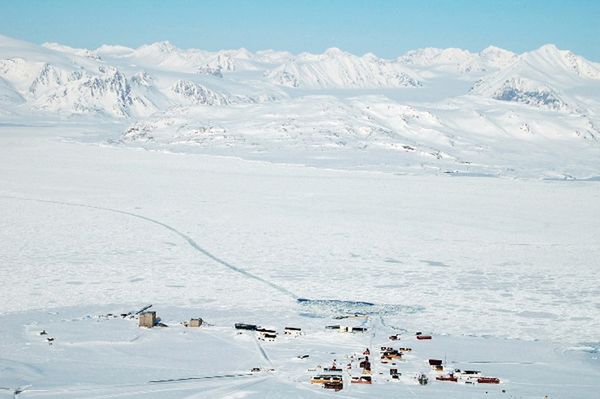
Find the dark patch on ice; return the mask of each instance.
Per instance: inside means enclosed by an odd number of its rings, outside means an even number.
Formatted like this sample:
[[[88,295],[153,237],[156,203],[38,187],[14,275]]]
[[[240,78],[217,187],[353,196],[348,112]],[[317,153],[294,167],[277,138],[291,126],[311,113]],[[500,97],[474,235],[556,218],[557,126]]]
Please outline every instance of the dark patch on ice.
[[[316,318],[320,319],[325,318],[325,316],[316,314],[314,313],[304,312],[300,312],[299,315],[303,317],[312,318]]]
[[[594,176],[587,178],[578,179],[576,180],[583,181],[587,181],[600,182],[600,176]]]
[[[590,321],[594,319],[590,317],[589,317],[570,317],[569,320],[576,321]]]
[[[133,278],[128,281],[132,283],[139,282],[145,280],[144,278],[139,277],[137,278]]]
[[[165,287],[172,288],[184,288],[187,286],[183,285],[169,284],[167,285],[165,285]]]
[[[578,178],[571,176],[566,176],[562,177],[549,177],[543,178],[543,180],[548,181],[569,182],[600,182],[600,176],[593,176],[585,178]]]
[[[394,284],[387,284],[385,285],[375,285],[375,288],[384,288],[382,289],[389,288],[402,288],[402,285]]]
[[[398,264],[402,264],[403,262],[399,260],[392,258],[387,258],[383,261],[387,263]]]
[[[333,299],[316,299],[298,298],[297,301],[302,304],[335,304],[346,305],[353,306],[351,305],[364,306],[375,306],[375,304],[370,302],[358,301],[337,300]]]
[[[568,351],[578,351],[587,353],[592,354],[599,354],[600,352],[600,342],[582,342],[575,346],[567,348],[565,349]],[[596,357],[595,359],[600,359]]]
[[[520,264],[517,262],[511,261],[507,261],[505,262],[498,263],[495,265],[500,266],[515,266]]]
[[[302,306],[309,309],[309,313],[317,315],[326,316],[355,315],[367,315],[410,314],[421,312],[425,309],[420,306],[413,306],[393,304],[379,304],[362,301],[339,300],[331,299],[314,299],[300,298],[296,301]]]
[[[467,177],[486,178],[496,178],[499,176],[497,175],[480,172],[467,172],[455,170],[456,171],[445,171],[444,173],[447,175],[455,177]]]
[[[521,317],[530,318],[552,319],[556,318],[558,316],[552,313],[540,311],[522,311],[515,314]]]
[[[419,260],[423,263],[425,263],[429,265],[429,266],[442,267],[448,267],[450,266],[440,261],[426,260]]]

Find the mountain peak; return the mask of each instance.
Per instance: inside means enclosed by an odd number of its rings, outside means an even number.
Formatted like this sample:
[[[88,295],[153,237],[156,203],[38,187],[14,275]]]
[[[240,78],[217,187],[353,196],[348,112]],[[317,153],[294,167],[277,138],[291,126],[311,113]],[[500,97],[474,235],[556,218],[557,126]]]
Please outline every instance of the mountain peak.
[[[541,45],[537,51],[550,52],[560,52],[560,51],[556,45],[551,43]]]
[[[492,45],[490,45],[482,50],[479,55],[498,54],[511,55],[515,55],[514,53],[508,50]]]
[[[522,54],[520,58],[524,63],[533,66],[538,70],[553,70],[552,74],[553,80],[558,79],[563,80],[567,85],[572,83],[569,79],[574,76],[598,80],[600,77],[600,69],[597,64],[592,63],[583,57],[576,55],[570,51],[558,49],[554,44],[546,44],[533,51]]]
[[[379,60],[379,56],[378,58],[374,53],[370,52],[366,53],[360,58],[362,58],[366,60],[375,61]]]
[[[138,50],[154,50],[158,51],[162,53],[171,53],[177,50],[178,49],[174,46],[168,41],[161,41],[146,45],[140,46]]]
[[[544,57],[562,57],[565,52],[559,49],[556,45],[552,44],[544,44],[537,49],[524,53],[523,56],[527,56],[528,54],[533,55]]]
[[[247,60],[251,60],[254,56],[252,52],[251,52],[247,49],[243,47],[239,48],[240,49],[221,50],[216,53],[217,57],[220,55],[223,56],[231,58],[235,58]]]
[[[332,47],[327,49],[326,49],[324,53],[323,54],[329,57],[335,57],[340,56],[348,54],[336,47]]]

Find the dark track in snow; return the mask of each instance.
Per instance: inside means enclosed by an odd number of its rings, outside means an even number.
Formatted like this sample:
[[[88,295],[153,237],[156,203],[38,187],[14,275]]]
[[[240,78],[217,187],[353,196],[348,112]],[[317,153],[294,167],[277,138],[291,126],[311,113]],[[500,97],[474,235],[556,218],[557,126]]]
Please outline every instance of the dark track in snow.
[[[194,377],[188,377],[171,379],[157,380],[152,380],[148,383],[162,383],[179,382],[186,381],[201,380],[214,379],[233,378],[253,376],[253,373],[237,373],[239,374],[234,374],[216,375],[212,376]]]
[[[43,199],[13,196],[0,195],[0,198],[3,198],[52,204],[75,207],[86,208],[121,214],[137,218],[153,224],[158,225],[174,233],[187,242],[193,249],[217,263],[233,271],[243,275],[248,278],[253,279],[278,291],[283,294],[292,298],[298,301],[298,296],[287,289],[275,283],[258,276],[232,264],[222,259],[200,246],[196,241],[186,234],[167,224],[143,215],[118,209],[85,204]]]
[[[177,235],[188,243],[190,247],[201,254],[232,271],[259,282],[295,300],[299,305],[313,310],[322,315],[328,315],[351,314],[355,313],[384,315],[385,314],[414,313],[422,311],[423,308],[398,305],[378,304],[368,302],[330,299],[315,299],[303,298],[291,291],[273,282],[251,273],[220,258],[198,244],[193,238],[170,225],[155,219],[136,213],[118,209],[87,204],[53,200],[5,195],[0,195],[1,198],[35,202],[92,209],[115,213],[130,216],[162,227]]]

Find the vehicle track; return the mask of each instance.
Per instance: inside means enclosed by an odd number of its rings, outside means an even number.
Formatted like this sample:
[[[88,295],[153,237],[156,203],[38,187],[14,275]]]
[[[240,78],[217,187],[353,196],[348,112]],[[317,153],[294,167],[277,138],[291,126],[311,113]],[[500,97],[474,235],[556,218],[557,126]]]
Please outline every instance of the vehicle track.
[[[255,338],[255,342],[260,354],[264,360],[268,363],[270,367],[273,367],[273,365],[270,358],[269,357],[264,348],[256,337]]]
[[[20,397],[73,397],[85,397],[91,399],[107,399],[119,397],[129,397],[135,395],[152,395],[163,392],[170,392],[199,391],[209,394],[209,397],[215,397],[214,394],[223,391],[233,392],[242,388],[252,386],[264,382],[268,376],[262,377],[253,377],[249,378],[244,376],[238,377],[232,376],[227,378],[231,381],[236,381],[235,385],[220,385],[213,387],[209,387],[203,386],[202,382],[212,381],[209,379],[199,379],[191,380],[187,379],[167,381],[160,381],[156,383],[151,382],[113,385],[104,385],[82,388],[67,388],[55,387],[51,389],[38,389],[24,390],[17,394]]]
[[[75,207],[92,209],[115,213],[134,217],[142,220],[162,227],[177,235],[184,240],[196,251],[217,263],[227,268],[248,278],[253,279],[287,296],[297,300],[298,296],[289,290],[275,283],[249,272],[226,261],[218,257],[199,245],[196,241],[186,234],[167,224],[158,220],[139,214],[114,208],[104,207],[86,204],[62,201],[23,197],[4,195],[0,195],[0,198],[35,202]]]
[[[153,380],[149,381],[149,383],[167,383],[198,380],[216,379],[220,379],[235,378],[253,376],[253,373],[237,373],[239,374],[234,374],[216,375],[212,376],[192,377],[175,378],[171,379]]]

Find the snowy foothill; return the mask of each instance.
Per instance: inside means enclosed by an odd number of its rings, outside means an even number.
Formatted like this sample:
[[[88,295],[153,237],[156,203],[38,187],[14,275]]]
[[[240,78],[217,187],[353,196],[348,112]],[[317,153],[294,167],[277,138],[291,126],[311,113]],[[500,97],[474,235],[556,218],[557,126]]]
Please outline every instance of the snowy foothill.
[[[76,49],[53,43],[40,46],[1,36],[0,53],[0,398],[107,398],[111,397],[200,398],[360,397],[477,398],[595,398],[600,385],[600,292],[597,275],[600,256],[600,161],[597,64],[550,45],[522,55],[491,47],[476,54],[457,49],[422,49],[388,60],[331,49],[323,54],[236,50],[216,52],[179,49],[164,41],[134,49],[110,44],[94,50]],[[309,382],[335,362],[342,368],[343,389],[337,392]],[[149,304],[166,327],[140,328],[134,312]],[[352,377],[365,376],[364,350],[370,353],[372,384],[352,383]],[[257,325],[277,334],[235,329],[236,322]],[[382,347],[402,352],[401,359],[386,361]],[[334,324],[367,329],[353,333],[325,328]],[[200,328],[185,327],[182,322],[201,317],[205,323]],[[300,334],[283,334],[289,326],[302,329]],[[420,374],[428,378],[427,386],[417,382]]]

